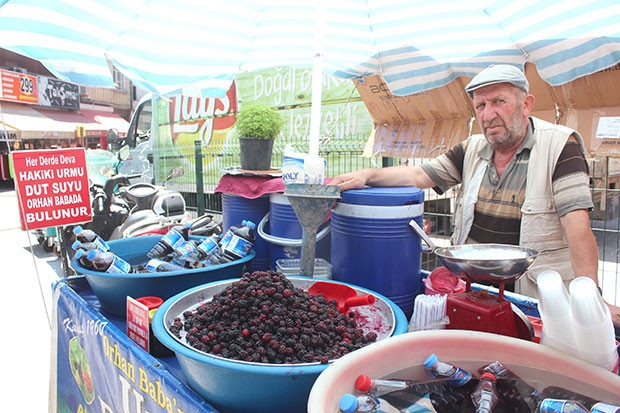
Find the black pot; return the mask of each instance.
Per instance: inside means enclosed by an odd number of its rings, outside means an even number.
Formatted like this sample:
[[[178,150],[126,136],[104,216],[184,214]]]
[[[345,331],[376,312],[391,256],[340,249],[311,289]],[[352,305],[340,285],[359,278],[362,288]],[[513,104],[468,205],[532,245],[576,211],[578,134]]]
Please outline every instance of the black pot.
[[[271,162],[274,139],[262,139],[243,137],[239,138],[240,144],[240,151],[241,169],[256,171],[266,171],[271,169]]]

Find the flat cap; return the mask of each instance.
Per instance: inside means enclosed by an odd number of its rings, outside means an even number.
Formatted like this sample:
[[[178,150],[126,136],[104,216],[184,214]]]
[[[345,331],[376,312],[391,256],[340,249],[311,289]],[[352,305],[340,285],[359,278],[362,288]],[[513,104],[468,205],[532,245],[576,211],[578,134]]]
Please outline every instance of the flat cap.
[[[478,73],[465,88],[465,90],[469,96],[473,98],[473,91],[484,86],[501,83],[510,83],[516,87],[528,93],[529,93],[529,84],[523,72],[515,66],[503,64],[492,65]]]

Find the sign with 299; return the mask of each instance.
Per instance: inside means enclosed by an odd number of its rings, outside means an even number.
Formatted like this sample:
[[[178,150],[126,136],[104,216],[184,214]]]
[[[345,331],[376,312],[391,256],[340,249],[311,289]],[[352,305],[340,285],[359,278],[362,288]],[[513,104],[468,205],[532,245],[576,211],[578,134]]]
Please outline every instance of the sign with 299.
[[[21,73],[5,70],[0,70],[0,75],[2,87],[2,93],[0,93],[2,100],[33,104],[39,103],[37,83],[37,77]]]
[[[20,93],[24,95],[31,95],[35,93],[36,89],[36,79],[30,76],[21,76],[20,79]]]

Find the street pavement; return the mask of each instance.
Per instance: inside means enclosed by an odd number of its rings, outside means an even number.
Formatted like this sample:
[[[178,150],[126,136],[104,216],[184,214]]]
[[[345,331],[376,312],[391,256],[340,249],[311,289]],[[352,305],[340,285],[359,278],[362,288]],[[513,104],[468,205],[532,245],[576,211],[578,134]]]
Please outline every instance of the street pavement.
[[[52,303],[52,284],[63,274],[60,259],[53,253],[46,253],[38,244],[35,236],[21,229],[19,217],[17,197],[12,182],[1,182],[0,187],[0,243],[2,276],[5,281],[5,287],[0,289],[0,315],[4,328],[2,350],[5,358],[4,365],[3,406],[1,410],[7,412],[28,412],[41,413],[49,411],[48,404],[49,395]]]

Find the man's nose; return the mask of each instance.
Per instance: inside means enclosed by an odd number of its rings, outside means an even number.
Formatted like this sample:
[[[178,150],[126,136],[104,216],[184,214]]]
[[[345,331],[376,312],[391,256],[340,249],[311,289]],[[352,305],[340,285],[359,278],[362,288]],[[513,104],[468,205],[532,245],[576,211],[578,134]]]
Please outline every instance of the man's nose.
[[[482,110],[478,112],[479,121],[483,123],[484,124],[489,124],[495,119],[497,115],[495,111],[490,107],[487,104]]]

